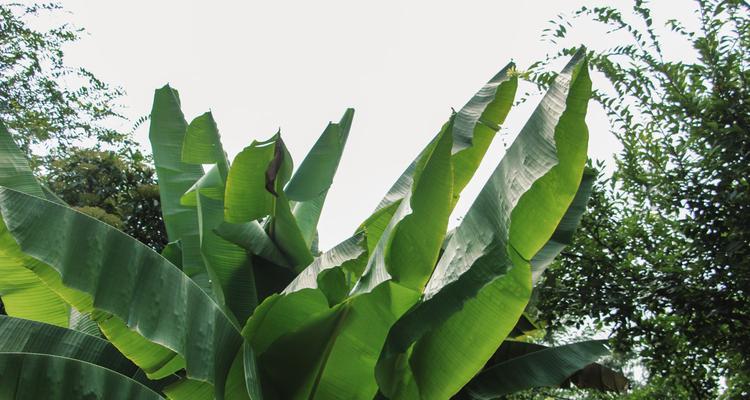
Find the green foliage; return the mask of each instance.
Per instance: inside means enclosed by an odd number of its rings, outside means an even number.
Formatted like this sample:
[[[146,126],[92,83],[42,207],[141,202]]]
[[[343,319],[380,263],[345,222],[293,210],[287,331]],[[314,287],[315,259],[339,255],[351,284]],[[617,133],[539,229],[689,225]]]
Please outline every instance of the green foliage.
[[[118,100],[124,93],[121,89],[111,87],[84,68],[67,64],[64,54],[66,46],[82,37],[85,31],[69,24],[63,24],[43,29],[37,28],[42,17],[63,14],[64,10],[59,3],[5,3],[0,5],[0,119],[25,156],[30,158],[35,173],[53,186],[55,192],[76,207],[121,229],[158,250],[164,245],[165,236],[158,203],[158,190],[140,154],[130,152],[134,145],[129,134],[112,129],[112,122],[120,120]],[[82,150],[80,146],[92,146],[95,150]],[[0,301],[0,315],[5,309]],[[108,188],[103,186],[108,183],[113,184]],[[50,171],[54,176],[45,176]]]
[[[613,132],[623,145],[613,177],[597,181],[588,213],[571,249],[564,253],[560,263],[545,276],[539,309],[552,326],[580,324],[590,316],[613,331],[613,343],[619,351],[639,359],[651,375],[643,392],[645,397],[694,398],[736,398],[750,396],[750,337],[746,334],[750,328],[750,212],[750,72],[750,7],[746,1],[694,1],[693,6],[698,26],[693,31],[688,21],[667,20],[666,29],[694,52],[695,60],[671,60],[647,2],[635,1],[631,15],[613,7],[581,8],[575,17],[591,19],[609,31],[619,32],[629,40],[613,48],[590,52],[591,66],[613,84],[610,91],[596,91],[593,98],[603,106],[613,125]],[[564,20],[551,35],[562,41],[572,26]],[[543,84],[550,74],[536,74],[537,81]]]
[[[55,154],[63,153],[70,147],[92,139],[99,143],[120,145],[128,136],[107,127],[106,120],[122,118],[117,111],[116,101],[123,93],[121,89],[111,87],[84,68],[69,66],[64,61],[63,49],[66,44],[78,40],[83,31],[67,24],[40,31],[32,28],[34,18],[40,14],[62,12],[60,4],[50,3],[25,5],[16,3],[0,4],[0,117],[25,154],[48,155],[38,145],[42,145]]]
[[[121,230],[158,251],[166,245],[167,237],[162,220],[159,193],[154,169],[148,165],[140,154],[136,153],[129,157],[110,151],[71,148],[66,156],[50,160],[44,167],[43,182],[58,196],[69,205],[84,213],[101,220]]]
[[[456,230],[448,235],[448,219],[462,190],[470,180],[511,107],[518,83],[513,64],[500,71],[459,111],[453,114],[350,239],[321,254],[315,247],[318,219],[352,125],[353,110],[347,110],[338,123],[330,123],[296,171],[279,132],[265,141],[254,141],[229,163],[222,147],[218,128],[210,112],[186,123],[177,91],[167,86],[156,90],[149,128],[168,243],[161,254],[117,229],[118,220],[125,228],[133,211],[124,205],[141,202],[139,188],[150,183],[151,170],[142,164],[125,165],[112,153],[83,151],[53,164],[48,181],[63,197],[58,199],[35,181],[21,152],[3,129],[0,144],[0,290],[12,317],[0,321],[0,382],[17,394],[55,399],[87,394],[182,399],[376,399],[449,399],[468,385],[468,394],[482,398],[534,387],[581,383],[584,372],[599,377],[620,375],[591,363],[609,350],[600,341],[546,349],[526,343],[506,341],[519,323],[531,295],[532,281],[562,249],[581,217],[590,191],[590,175],[584,172],[588,137],[585,118],[591,87],[586,59],[580,50],[562,70]],[[27,344],[3,339],[19,332],[41,339]],[[18,376],[9,372],[24,366]],[[598,389],[620,390],[623,385]]]

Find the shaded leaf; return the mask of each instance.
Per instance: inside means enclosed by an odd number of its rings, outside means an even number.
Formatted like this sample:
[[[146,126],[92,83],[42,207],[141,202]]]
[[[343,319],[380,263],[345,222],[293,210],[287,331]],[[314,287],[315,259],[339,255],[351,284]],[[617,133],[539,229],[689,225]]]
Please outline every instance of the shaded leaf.
[[[45,354],[19,353],[0,353],[0,398],[19,399],[57,399],[64,400],[90,397],[112,399],[162,399],[157,393],[137,382],[123,375],[97,365],[78,360]]]
[[[547,347],[524,342],[508,341],[504,342],[482,372],[472,379],[463,391],[463,398],[478,399],[494,399],[508,394],[539,387],[558,387],[562,385],[574,375],[603,356],[609,354],[609,349],[605,346],[606,341],[592,340],[555,347]]]
[[[0,236],[4,251],[25,262],[52,289],[81,312],[90,312],[110,341],[139,366],[157,377],[164,376],[185,365],[188,377],[216,384],[216,395],[221,398],[228,369],[242,341],[239,333],[217,304],[177,268],[145,245],[101,222],[59,205],[5,188],[0,188],[0,213],[5,229]]]

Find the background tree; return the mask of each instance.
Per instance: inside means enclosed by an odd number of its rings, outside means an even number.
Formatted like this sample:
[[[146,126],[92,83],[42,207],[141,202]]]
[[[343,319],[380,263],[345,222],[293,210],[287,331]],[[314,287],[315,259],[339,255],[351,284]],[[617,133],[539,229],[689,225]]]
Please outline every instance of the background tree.
[[[162,249],[167,242],[166,233],[162,220],[158,187],[154,170],[139,151],[126,157],[115,152],[85,149],[71,149],[66,157],[53,160],[46,165],[46,172],[43,178],[47,186],[71,206],[112,225],[158,251]]]
[[[668,20],[665,26],[695,51],[696,61],[668,59],[647,2],[635,0],[631,15],[613,7],[580,8],[573,19],[591,19],[611,32],[625,33],[630,41],[609,49],[590,51],[592,68],[600,72],[612,85],[611,90],[597,92],[594,98],[604,107],[612,124],[612,131],[624,147],[616,159],[616,170],[610,178],[599,180],[573,246],[543,280],[539,308],[544,319],[559,330],[592,322],[611,328],[613,345],[623,354],[638,358],[649,374],[648,385],[633,392],[632,397],[709,398],[750,396],[750,335],[750,216],[750,71],[750,5],[742,0],[712,1],[694,1],[698,30],[688,30],[684,21]],[[572,50],[568,47],[536,65],[531,74],[542,86],[551,75],[533,72]],[[565,40],[574,24],[562,18],[550,32],[555,41]]]
[[[80,39],[84,31],[67,23],[44,30],[34,25],[35,18],[44,13],[64,13],[62,6],[56,3],[32,4],[0,3],[0,119],[22,150],[30,157],[38,177],[67,202],[81,211],[114,225],[157,250],[162,248],[166,240],[154,172],[149,159],[139,152],[130,150],[137,147],[130,135],[111,128],[113,121],[120,119],[118,100],[125,92],[102,81],[85,68],[67,65],[63,47]],[[5,312],[0,301],[0,314]]]
[[[64,46],[79,39],[84,30],[65,24],[42,30],[33,28],[29,23],[41,13],[63,13],[60,4],[52,3],[26,5],[14,3],[0,5],[0,117],[20,147],[29,155],[54,155],[80,143],[85,139],[91,139],[98,144],[117,145],[129,140],[129,136],[107,126],[106,122],[114,118],[123,118],[118,112],[117,100],[125,93],[121,89],[112,87],[99,79],[85,68],[67,65],[64,60]],[[46,148],[50,153],[41,153],[41,147]]]
[[[30,156],[37,168],[35,172],[53,191],[71,205],[119,228],[158,250],[164,245],[165,235],[158,199],[158,189],[150,162],[141,152],[130,150],[136,147],[129,132],[124,133],[109,127],[112,121],[123,118],[118,112],[118,100],[125,92],[100,80],[87,69],[66,64],[64,57],[64,46],[81,38],[84,30],[65,23],[45,30],[32,27],[35,18],[43,13],[63,13],[62,5],[55,3],[34,4],[28,5],[9,3],[0,6],[0,118],[22,150]]]

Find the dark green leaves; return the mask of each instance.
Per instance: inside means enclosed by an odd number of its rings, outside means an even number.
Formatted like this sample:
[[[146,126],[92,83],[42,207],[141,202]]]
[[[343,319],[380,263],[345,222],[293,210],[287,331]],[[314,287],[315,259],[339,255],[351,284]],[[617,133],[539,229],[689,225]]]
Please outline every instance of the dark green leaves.
[[[137,367],[127,359],[108,341],[80,332],[34,321],[4,316],[0,316],[0,353],[34,353],[51,355],[83,361],[110,369],[124,375],[132,377],[137,372]]]
[[[38,399],[61,400],[84,398],[103,398],[116,400],[143,399],[162,399],[157,393],[135,381],[106,368],[74,359],[44,354],[22,353],[0,353],[0,397],[10,399]]]
[[[154,374],[163,376],[180,368],[179,358],[183,358],[188,377],[216,384],[217,395],[221,396],[227,371],[241,343],[239,333],[217,304],[204,293],[178,269],[149,248],[108,225],[67,208],[38,198],[3,188],[0,192],[0,215],[7,229],[2,236],[5,251],[12,250],[16,259],[26,261],[29,268],[57,293],[82,312],[95,312],[94,320],[100,323],[105,334],[122,352],[131,352],[137,364],[148,363]],[[10,243],[18,243],[14,249]]]
[[[594,341],[581,342],[550,348],[529,343],[508,341],[503,344],[485,369],[472,380],[463,391],[461,398],[482,399],[495,399],[514,392],[541,387],[557,387],[563,385],[577,373],[582,373],[584,368],[595,362],[603,356],[609,354],[609,350],[605,345],[606,341]]]

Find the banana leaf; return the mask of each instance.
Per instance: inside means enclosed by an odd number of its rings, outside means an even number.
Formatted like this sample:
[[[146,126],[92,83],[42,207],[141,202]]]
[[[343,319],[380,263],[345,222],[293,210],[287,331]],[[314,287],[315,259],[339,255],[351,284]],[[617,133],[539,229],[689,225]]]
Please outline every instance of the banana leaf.
[[[434,399],[451,397],[475,375],[510,332],[524,309],[531,293],[531,260],[550,238],[578,191],[585,163],[588,132],[584,120],[591,86],[583,53],[579,52],[557,77],[538,107],[513,143],[451,238],[426,287],[422,301],[398,322],[390,332],[376,372],[382,393],[392,398],[415,398]]]
[[[182,151],[188,125],[180,108],[179,92],[167,85],[155,91],[150,121],[149,138],[151,143],[155,168],[157,173],[163,219],[170,243],[180,240],[182,253],[182,271],[196,282],[200,288],[207,293],[212,294],[209,276],[200,252],[200,233],[198,223],[198,214],[195,208],[181,204],[180,198],[204,175],[202,166],[182,162]]]
[[[217,398],[223,398],[224,383],[230,366],[242,342],[239,332],[217,304],[177,268],[145,245],[104,223],[60,205],[6,188],[0,188],[0,242],[3,250],[31,270],[59,295],[81,312],[90,313],[110,341],[154,379],[168,375],[185,366],[188,377],[214,384]]]
[[[197,212],[201,256],[210,279],[212,293],[238,327],[242,326],[257,305],[258,299],[251,258],[244,249],[222,238],[215,233],[215,229],[224,223],[224,200],[225,184],[228,176],[229,164],[222,146],[217,126],[211,113],[207,112],[193,120],[188,127],[182,149],[182,162],[189,164],[215,164],[202,178],[197,181],[181,199],[181,204],[194,204]]]
[[[109,369],[129,377],[135,376],[138,370],[137,366],[125,357],[108,341],[77,331],[39,322],[5,316],[0,316],[0,353],[32,353],[52,355],[83,361]]]
[[[513,341],[505,341],[486,366],[461,392],[456,398],[481,400],[488,399],[496,399],[508,394],[530,389],[544,387],[563,387],[569,383],[571,379],[602,357],[609,354],[609,350],[606,346],[606,341],[600,340],[591,340],[555,347],[550,347],[529,343]],[[613,371],[600,365],[600,371],[607,371],[612,374],[617,374]]]
[[[354,115],[354,110],[349,108],[338,123],[329,123],[321,135],[290,180],[284,190],[289,199],[296,202],[293,208],[293,214],[307,245],[312,248],[313,240],[317,233],[317,226],[328,191],[332,183],[346,144]]]
[[[61,400],[91,398],[103,398],[115,400],[144,399],[163,399],[160,395],[143,385],[125,376],[106,368],[80,360],[45,354],[23,353],[0,353],[0,398],[15,399],[30,399]]]
[[[292,165],[291,158],[278,133],[267,141],[255,141],[236,156],[230,168],[226,187],[224,220],[229,223],[246,223],[268,217],[265,228],[270,238],[292,264],[295,271],[299,272],[313,261],[312,253],[292,213],[289,202],[283,190],[292,173]]]
[[[7,315],[48,323],[59,326],[67,327],[69,323],[69,306],[55,293],[50,289],[32,272],[4,251],[5,246],[0,243],[0,293]],[[41,186],[34,177],[27,160],[15,143],[2,122],[0,120],[0,186],[8,187],[37,197],[46,198]]]

